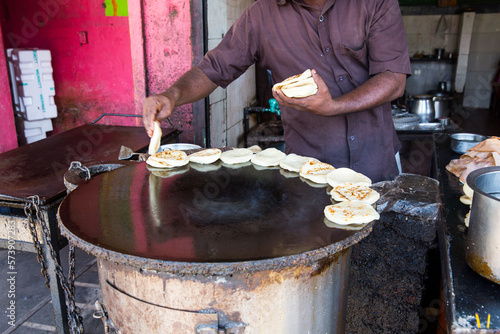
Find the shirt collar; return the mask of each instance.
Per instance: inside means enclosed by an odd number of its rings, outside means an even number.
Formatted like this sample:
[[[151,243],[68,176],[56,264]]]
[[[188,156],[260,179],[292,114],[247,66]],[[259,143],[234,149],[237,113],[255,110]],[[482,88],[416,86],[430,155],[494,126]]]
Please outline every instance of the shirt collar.
[[[328,0],[326,3],[324,9],[323,7],[323,12],[325,12],[334,4],[335,0]],[[276,0],[278,5],[285,5],[287,1],[288,0]]]

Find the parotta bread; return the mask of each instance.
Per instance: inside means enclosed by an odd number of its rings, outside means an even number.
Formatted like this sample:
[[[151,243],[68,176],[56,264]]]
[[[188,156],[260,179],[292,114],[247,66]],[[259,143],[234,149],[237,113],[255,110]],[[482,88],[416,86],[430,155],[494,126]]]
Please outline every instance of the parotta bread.
[[[200,164],[209,164],[213,163],[219,159],[221,158],[222,152],[220,149],[214,148],[209,148],[211,149],[206,149],[193,153],[189,155],[189,161],[192,162]]]
[[[286,154],[279,150],[275,148],[268,148],[252,156],[251,161],[254,164],[260,166],[267,167],[274,166],[278,166],[281,160],[283,160],[286,156]]]
[[[362,224],[367,223],[380,218],[380,216],[376,210],[370,205],[362,202],[345,201],[335,204],[326,206],[324,210],[325,217],[331,221],[337,224],[343,225],[358,224]]]
[[[299,98],[305,97],[316,94],[318,87],[312,76],[311,70],[309,69],[300,74],[290,77],[281,82],[274,85],[273,88],[275,91],[279,89],[288,97]]]
[[[306,179],[307,179],[316,183],[323,184],[327,184],[327,175],[335,169],[334,167],[326,163],[324,163],[314,159],[310,159],[301,167],[299,175]]]
[[[247,162],[252,158],[253,154],[254,153],[250,150],[245,148],[235,148],[237,149],[230,150],[223,152],[220,159],[221,159],[223,163],[230,165],[235,164],[239,164]]]
[[[152,155],[146,160],[147,164],[153,167],[160,168],[170,168],[183,166],[188,164],[189,160],[186,153],[184,151],[176,150],[166,150]]]

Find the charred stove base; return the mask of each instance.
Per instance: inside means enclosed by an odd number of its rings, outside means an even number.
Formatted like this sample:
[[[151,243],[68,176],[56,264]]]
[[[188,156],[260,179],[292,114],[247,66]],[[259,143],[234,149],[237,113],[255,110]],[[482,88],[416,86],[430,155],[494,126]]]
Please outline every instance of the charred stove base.
[[[302,264],[278,270],[266,270],[219,276],[189,275],[143,270],[124,264],[118,264],[102,259],[98,263],[100,283],[103,303],[110,319],[122,333],[161,333],[165,334],[196,333],[214,334],[225,333],[265,334],[324,333],[344,333],[345,322],[347,281],[351,248],[349,247],[318,263],[311,265]]]

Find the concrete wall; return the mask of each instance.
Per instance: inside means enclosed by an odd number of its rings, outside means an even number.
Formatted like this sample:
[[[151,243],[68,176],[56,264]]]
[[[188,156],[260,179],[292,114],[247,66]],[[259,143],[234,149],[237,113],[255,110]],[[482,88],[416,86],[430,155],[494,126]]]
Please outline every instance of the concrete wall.
[[[253,65],[248,71],[225,89],[217,88],[210,96],[210,122],[211,136],[211,147],[233,146],[234,147],[241,146],[243,142],[243,108],[249,106],[256,102],[255,75],[255,70]],[[254,0],[239,0],[235,1],[225,0],[212,0],[208,2],[208,49],[215,47],[222,39],[225,33],[243,11],[246,8],[254,2]]]
[[[0,9],[5,48],[17,47],[21,48],[32,47],[50,50],[52,54],[56,95],[56,103],[58,107],[58,118],[54,120],[54,132],[59,132],[92,121],[103,113],[134,113],[134,101],[128,17],[106,16],[103,2],[80,0],[69,1],[65,0],[4,0]],[[140,120],[136,119],[111,117],[103,120],[102,123],[132,125],[141,124]],[[81,38],[82,34],[86,34],[87,42]]]
[[[403,15],[410,56],[420,53],[427,55],[433,55],[435,48],[444,48],[456,56],[460,53],[468,52],[468,58],[465,62],[466,72],[464,95],[464,105],[469,107],[482,108],[488,108],[491,94],[491,86],[490,82],[496,72],[500,58],[500,13],[476,13],[474,20],[469,51],[459,49],[461,15],[444,15],[446,25],[440,27],[445,29],[438,29],[439,21],[442,15]],[[452,72],[447,64],[436,65],[431,62],[427,64],[413,63],[413,76],[409,79],[409,85],[410,90],[424,82],[432,82],[432,85],[424,85],[426,89],[435,89],[433,77],[440,76],[444,78],[449,77]]]

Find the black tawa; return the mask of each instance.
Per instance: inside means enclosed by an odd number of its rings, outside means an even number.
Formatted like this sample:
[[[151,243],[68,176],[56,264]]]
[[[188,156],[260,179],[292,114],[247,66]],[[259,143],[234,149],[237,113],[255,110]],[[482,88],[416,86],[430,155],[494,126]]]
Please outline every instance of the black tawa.
[[[326,187],[313,186],[295,174],[287,174],[279,168],[262,168],[249,164],[242,166],[227,166],[220,162],[210,165],[193,164],[169,170],[151,169],[144,163],[124,167],[95,177],[81,185],[64,199],[59,209],[59,221],[71,234],[88,245],[129,255],[167,261],[200,262],[232,262],[268,259],[298,254],[321,248],[348,239],[360,231],[331,228],[325,224],[324,207],[332,203]]]

